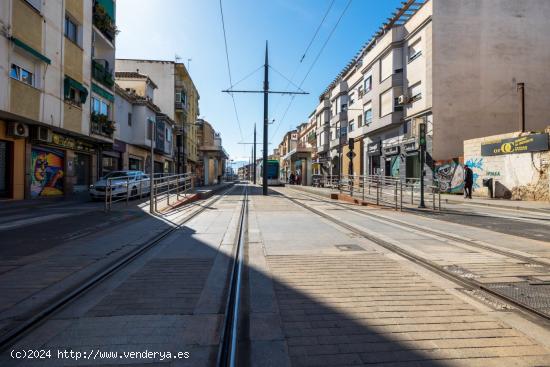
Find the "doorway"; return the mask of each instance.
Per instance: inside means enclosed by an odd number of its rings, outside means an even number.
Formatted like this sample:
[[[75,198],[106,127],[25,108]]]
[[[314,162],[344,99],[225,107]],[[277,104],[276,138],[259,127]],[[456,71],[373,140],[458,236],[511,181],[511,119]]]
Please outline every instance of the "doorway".
[[[11,170],[11,157],[12,143],[5,141],[0,141],[0,197],[6,198],[7,197],[11,197],[11,181],[10,177],[12,177]]]
[[[79,192],[86,191],[90,184],[90,168],[91,160],[89,154],[75,153],[73,162],[76,181],[75,185],[73,187],[73,192]],[[107,171],[103,173],[108,173]]]

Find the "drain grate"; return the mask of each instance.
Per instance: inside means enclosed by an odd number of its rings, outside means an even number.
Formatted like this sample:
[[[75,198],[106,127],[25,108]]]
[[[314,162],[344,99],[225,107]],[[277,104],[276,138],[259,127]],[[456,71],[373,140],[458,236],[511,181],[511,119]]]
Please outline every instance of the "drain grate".
[[[513,300],[546,315],[550,316],[550,284],[546,283],[537,283],[535,284],[527,282],[521,282],[519,283],[494,283],[486,284],[485,286],[494,291]]]
[[[365,249],[358,245],[354,244],[349,244],[347,245],[335,245],[335,247],[339,249],[341,251],[365,251]]]

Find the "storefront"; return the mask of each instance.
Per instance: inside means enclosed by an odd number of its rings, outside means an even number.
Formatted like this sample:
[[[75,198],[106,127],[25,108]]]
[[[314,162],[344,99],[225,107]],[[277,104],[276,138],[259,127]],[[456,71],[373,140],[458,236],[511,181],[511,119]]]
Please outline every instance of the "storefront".
[[[123,157],[126,150],[126,143],[118,140],[115,140],[113,144],[112,149],[103,151],[102,160],[102,176],[110,172],[115,171],[124,170]]]
[[[13,143],[8,141],[0,140],[0,198],[6,198],[11,197],[12,192],[11,181],[10,177],[12,177],[12,160]]]
[[[57,133],[53,133],[51,143],[42,143],[33,142],[31,146],[30,163],[30,187],[29,194],[31,198],[36,198],[69,195],[78,192],[86,191],[89,186],[96,178],[94,174],[93,163],[96,156],[94,146],[90,143],[71,137]]]
[[[368,167],[368,171],[370,175],[378,175],[382,174],[381,159],[381,141],[378,141],[367,144]]]
[[[402,160],[399,154],[400,152],[400,145],[391,145],[393,146],[384,147],[383,149],[385,166],[384,169],[384,173],[386,176],[399,177],[400,175],[400,168]]]

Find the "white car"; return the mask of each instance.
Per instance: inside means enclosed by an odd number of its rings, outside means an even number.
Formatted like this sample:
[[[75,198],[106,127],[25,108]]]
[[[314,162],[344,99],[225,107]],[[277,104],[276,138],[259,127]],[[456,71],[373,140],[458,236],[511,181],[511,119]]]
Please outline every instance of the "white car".
[[[109,173],[104,176],[94,184],[90,185],[89,192],[92,200],[100,199],[104,199],[107,190],[112,190],[112,197],[126,197],[129,192],[130,197],[135,197],[147,194],[150,192],[150,179],[148,175],[141,171],[129,170],[124,171],[114,171]]]

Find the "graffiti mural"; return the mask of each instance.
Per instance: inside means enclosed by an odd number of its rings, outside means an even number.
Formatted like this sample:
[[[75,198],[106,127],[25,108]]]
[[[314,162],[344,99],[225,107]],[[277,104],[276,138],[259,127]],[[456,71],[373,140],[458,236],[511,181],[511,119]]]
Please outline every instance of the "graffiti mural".
[[[63,195],[64,158],[64,152],[56,149],[44,148],[37,148],[33,147],[31,153],[31,187],[30,189],[32,198],[55,196]]]
[[[441,161],[437,161],[435,164],[434,174],[435,178],[439,183],[441,191],[451,193],[460,193],[463,191],[464,181],[464,172],[463,168],[458,159],[453,159],[451,160]]]
[[[473,175],[473,188],[480,188],[480,185],[478,181],[480,174],[483,170],[484,165],[483,158],[474,158],[476,157],[468,159],[465,163],[465,165],[469,165],[467,166],[472,169]]]

